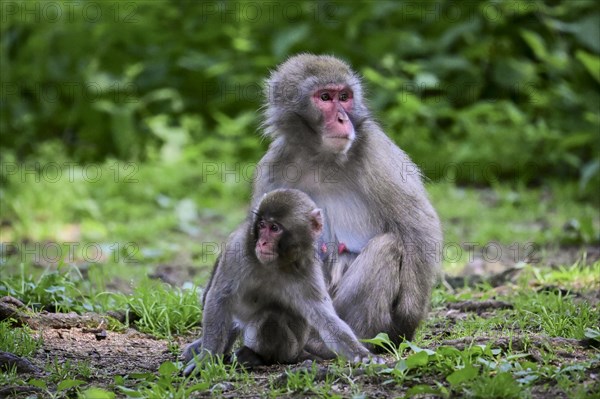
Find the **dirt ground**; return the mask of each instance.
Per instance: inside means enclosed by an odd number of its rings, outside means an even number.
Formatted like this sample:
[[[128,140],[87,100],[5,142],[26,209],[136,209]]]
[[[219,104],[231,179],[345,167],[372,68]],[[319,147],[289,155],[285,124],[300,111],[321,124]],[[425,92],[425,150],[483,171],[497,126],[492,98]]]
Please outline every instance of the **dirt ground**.
[[[177,355],[169,350],[167,341],[155,339],[150,336],[131,329],[121,333],[106,331],[106,338],[98,340],[94,331],[84,327],[56,328],[49,326],[43,326],[37,331],[43,338],[44,345],[31,360],[38,372],[30,373],[33,377],[44,378],[45,373],[41,371],[47,364],[71,362],[88,362],[92,372],[88,382],[92,385],[109,388],[114,381],[114,376],[127,376],[136,373],[155,373],[162,362],[177,360]],[[496,348],[507,349],[510,344],[513,351],[524,350],[526,344],[531,360],[540,360],[539,350],[551,344],[557,354],[556,365],[589,360],[597,350],[577,340],[527,335],[527,345],[525,341],[526,335],[521,336],[517,334],[509,338],[481,339],[475,343],[488,344],[491,340]],[[369,397],[396,397],[402,395],[409,387],[382,383],[387,377],[361,375],[359,370],[354,372],[355,381]],[[437,337],[445,337],[454,320],[466,317],[470,311],[476,311],[485,318],[486,311],[480,312],[468,302],[453,304],[453,308],[439,309],[437,313],[451,321],[429,329],[427,333]],[[275,374],[284,379],[286,366],[260,367],[250,372],[256,383],[253,392],[244,392],[242,397],[259,397],[269,389],[269,377]],[[565,397],[560,389],[544,382],[533,389],[533,399],[560,398]],[[236,398],[241,396],[234,384],[221,383],[219,389],[223,397]],[[451,345],[463,350],[474,341],[469,337],[461,340],[443,341],[443,345]],[[349,385],[340,382],[332,386],[333,393],[345,396],[350,395]],[[586,378],[590,384],[597,383],[600,373],[600,368],[588,370]],[[325,379],[327,362],[324,362],[316,379]],[[191,397],[211,397],[212,393],[208,391],[204,393],[196,392]],[[25,392],[18,395],[10,395],[5,391],[0,397],[28,397]],[[182,345],[193,337],[181,337],[180,344]],[[391,357],[385,359],[391,362]],[[305,396],[300,393],[297,397]]]
[[[22,323],[32,326],[43,339],[43,346],[31,359],[31,365],[24,364],[22,370],[24,379],[31,377],[45,379],[48,374],[44,370],[48,364],[88,362],[91,373],[86,382],[93,386],[98,386],[113,390],[114,376],[130,376],[135,373],[155,373],[162,362],[178,360],[178,354],[166,340],[157,339],[132,329],[121,332],[109,331],[101,327],[107,324],[107,316],[93,314],[79,315],[73,314],[58,314],[44,312],[35,317],[25,318]],[[529,334],[525,331],[515,331],[511,337],[503,337],[490,330],[490,336],[476,339],[476,343],[486,344],[493,343],[493,347],[527,353],[530,361],[541,362],[540,351],[551,346],[556,357],[553,361],[556,365],[567,364],[592,358],[599,350],[584,340],[553,338]],[[448,303],[445,307],[436,309],[431,315],[431,319],[440,320],[437,324],[427,326],[426,337],[434,337],[445,345],[450,345],[462,349],[474,343],[472,337],[456,340],[444,340],[451,332],[453,324],[475,312],[483,318],[510,304],[490,300],[486,301],[469,301]],[[221,383],[218,388],[222,397],[262,397],[269,387],[273,374],[284,381],[286,366],[259,367],[250,372],[255,383],[251,389],[240,390],[239,384]],[[403,395],[410,387],[382,383],[390,377],[364,374],[359,370],[350,371],[355,382],[368,397],[395,397]],[[531,389],[533,399],[560,398],[566,397],[552,380],[541,381]],[[0,387],[0,398],[7,397],[24,398],[36,393],[16,387]],[[332,393],[344,396],[351,396],[350,385],[339,380],[332,385]],[[584,384],[596,384],[599,388],[600,366],[587,370]],[[327,362],[318,365],[317,380],[324,379],[327,373]],[[187,336],[176,338],[180,348],[195,337]],[[21,311],[10,302],[4,300],[4,315],[10,307],[16,312]],[[193,392],[192,397],[211,397],[213,392]],[[596,303],[600,302],[600,292],[594,297],[585,299]],[[436,381],[431,377],[425,377],[425,382],[435,386]],[[508,270],[500,271],[509,279],[514,277]],[[441,375],[437,383],[448,384]],[[503,290],[502,284],[498,284],[495,290]],[[306,394],[298,394],[291,397],[304,397]],[[456,284],[465,283],[457,277]],[[385,357],[391,363],[392,357]]]

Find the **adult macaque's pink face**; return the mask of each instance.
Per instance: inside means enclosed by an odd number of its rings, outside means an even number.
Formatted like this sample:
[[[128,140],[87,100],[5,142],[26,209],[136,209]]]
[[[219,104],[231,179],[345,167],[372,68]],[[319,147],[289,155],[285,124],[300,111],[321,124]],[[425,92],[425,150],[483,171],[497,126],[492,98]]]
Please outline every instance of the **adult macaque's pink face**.
[[[351,111],[353,107],[353,92],[347,86],[341,85],[326,85],[328,86],[318,88],[313,95],[312,100],[315,105],[323,114],[323,124],[322,137],[324,147],[336,153],[342,153],[347,151],[350,147],[355,137],[355,129],[348,115]]]
[[[261,264],[265,264],[273,261],[278,258],[278,243],[284,230],[276,223],[263,220],[259,220],[257,223],[258,239],[256,243],[255,252],[258,259]]]

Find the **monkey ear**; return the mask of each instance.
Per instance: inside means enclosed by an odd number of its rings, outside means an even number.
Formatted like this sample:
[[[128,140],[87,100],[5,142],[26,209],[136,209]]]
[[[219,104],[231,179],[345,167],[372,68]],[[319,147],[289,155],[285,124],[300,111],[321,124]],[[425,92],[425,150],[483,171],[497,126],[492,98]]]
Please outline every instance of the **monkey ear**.
[[[323,228],[323,218],[321,209],[315,208],[317,209],[312,210],[310,214],[312,232],[315,237],[319,237],[321,235]]]

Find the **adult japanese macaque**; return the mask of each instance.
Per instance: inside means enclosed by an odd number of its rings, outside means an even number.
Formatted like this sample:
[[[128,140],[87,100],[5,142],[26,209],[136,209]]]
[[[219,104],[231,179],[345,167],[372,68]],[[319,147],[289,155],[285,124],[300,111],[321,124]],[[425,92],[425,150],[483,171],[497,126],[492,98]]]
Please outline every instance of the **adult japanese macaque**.
[[[360,79],[346,63],[334,57],[301,54],[288,59],[272,73],[266,84],[267,103],[265,107],[264,132],[272,140],[269,149],[258,165],[253,192],[253,204],[257,203],[265,193],[278,188],[296,188],[308,194],[324,214],[323,246],[329,248],[325,274],[336,311],[360,338],[371,338],[383,331],[397,344],[403,338],[412,339],[416,329],[428,312],[432,287],[439,279],[442,236],[439,219],[428,198],[422,182],[421,172],[405,153],[392,142],[373,119],[364,102]]]
[[[321,236],[323,224],[321,211],[307,195],[297,190],[274,190],[261,197],[257,206],[246,221],[230,236],[224,250],[217,261],[205,292],[203,316],[203,336],[185,349],[184,360],[190,362],[184,372],[187,376],[195,369],[194,354],[201,359],[209,355],[228,354],[239,333],[243,336],[243,347],[236,352],[238,362],[249,366],[277,363],[292,363],[311,358],[318,358],[305,350],[311,333],[315,331],[330,350],[354,361],[382,361],[378,358],[370,358],[370,353],[357,339],[349,326],[339,318],[334,309],[332,301],[327,291],[316,240]]]

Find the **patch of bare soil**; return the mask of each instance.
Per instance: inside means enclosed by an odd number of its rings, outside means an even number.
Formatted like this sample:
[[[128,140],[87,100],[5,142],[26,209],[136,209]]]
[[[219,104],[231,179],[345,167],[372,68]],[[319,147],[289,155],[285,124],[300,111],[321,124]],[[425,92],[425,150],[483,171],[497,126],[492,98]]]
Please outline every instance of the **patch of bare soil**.
[[[98,386],[108,386],[114,382],[114,377],[140,373],[156,372],[160,364],[168,360],[175,361],[177,356],[169,351],[167,341],[157,339],[129,328],[124,332],[107,331],[104,327],[108,324],[108,316],[91,313],[80,315],[73,313],[32,313],[14,298],[5,297],[0,300],[0,319],[11,318],[15,320],[17,325],[27,325],[34,329],[43,341],[43,347],[29,360],[0,352],[0,368],[7,368],[15,365],[19,372],[35,378],[45,379],[51,375],[47,370],[49,365],[60,367],[70,363],[74,371],[70,378],[87,379],[76,369],[82,365],[89,365],[89,383]],[[17,387],[4,387],[0,392],[0,397],[19,397],[33,392],[20,392],[24,389]],[[61,381],[46,381],[50,387]]]
[[[134,373],[156,372],[160,364],[168,360],[174,361],[176,356],[169,352],[166,340],[158,340],[134,330],[129,329],[123,333],[108,331],[101,335],[85,327],[61,328],[53,328],[49,326],[44,326],[38,330],[39,334],[43,339],[43,347],[30,360],[35,369],[27,373],[33,377],[43,379],[49,376],[49,372],[43,371],[49,365],[63,366],[69,362],[76,370],[78,364],[88,364],[90,370],[89,383],[98,386],[110,386],[114,381],[114,376],[125,376]],[[86,379],[80,375],[74,375],[70,378]],[[8,393],[5,386],[5,397],[11,397]],[[48,385],[52,387],[51,381],[47,381]]]
[[[48,365],[87,363],[91,372],[87,379],[79,376],[71,378],[86,379],[90,385],[111,388],[115,376],[125,376],[134,373],[156,373],[161,362],[177,360],[177,356],[169,350],[167,341],[155,339],[132,329],[121,332],[104,331],[106,316],[90,314],[83,315],[43,313],[34,316],[18,306],[18,302],[4,298],[1,302],[5,308],[12,307],[12,317],[35,328],[43,339],[43,346],[29,361],[22,359],[23,364],[8,355],[4,357],[0,354],[0,365],[20,364],[23,377],[49,379]],[[468,337],[460,339],[442,341],[442,345],[452,346],[461,350],[472,345],[491,343],[494,348],[528,353],[531,361],[540,363],[544,362],[542,353],[550,347],[556,356],[551,362],[557,366],[591,359],[598,350],[592,346],[596,343],[580,340],[548,337],[540,335],[515,332],[511,337],[497,336],[492,330],[489,337],[479,338]],[[240,383],[220,382],[204,392],[193,392],[192,398],[212,397],[216,394],[224,398],[262,397],[273,379],[275,386],[285,386],[287,380],[286,369],[303,370],[312,365],[301,364],[294,366],[281,366],[259,367],[250,372],[255,384],[251,387],[244,387]],[[374,375],[363,369],[348,369],[341,371],[336,368],[334,381],[330,388],[331,393],[347,397],[352,396],[352,384],[358,384],[362,392],[373,398],[381,398],[403,396],[411,384],[384,383],[390,375]],[[439,309],[433,315],[446,322],[428,326],[428,334],[439,339],[448,336],[454,322],[468,317],[474,312],[484,318],[498,309],[509,309],[511,305],[504,302],[488,300],[479,302],[469,301],[449,304],[447,308]],[[532,398],[538,399],[567,397],[553,380],[541,381],[532,388]],[[21,387],[5,387],[0,389],[0,397],[26,398],[33,394],[44,397],[38,390]],[[332,375],[331,362],[321,362],[316,365],[315,383],[322,383]],[[598,380],[600,368],[586,370],[585,384],[595,384],[600,391]],[[422,382],[435,388],[436,383],[448,384],[443,376],[423,376]],[[306,397],[304,393],[296,393],[286,397]],[[392,359],[388,357],[388,367],[394,367]],[[61,381],[47,381],[51,387]],[[340,374],[348,377],[340,379]]]
[[[72,328],[70,329],[44,329],[40,331],[44,341],[43,349],[36,354],[33,363],[41,366],[57,360],[61,363],[68,360],[72,363],[86,361],[94,371],[94,378],[101,384],[111,383],[116,375],[124,376],[133,373],[155,372],[161,363],[168,360],[175,360],[175,356],[169,352],[166,341],[154,339],[148,335],[129,329],[123,333],[107,331],[105,339],[98,340],[95,334],[87,332],[85,328]]]
[[[466,264],[458,274],[445,276],[445,284],[450,287],[457,288],[474,285],[485,281],[495,288],[510,282],[514,282],[522,270],[521,266],[526,263],[536,265],[546,265],[546,267],[567,266],[578,264],[584,266],[588,266],[600,260],[600,246],[596,245],[537,248],[533,246],[529,247],[520,254],[516,254],[514,248],[503,246],[497,243],[492,243],[490,251],[465,247],[466,251],[472,251],[472,260]]]
[[[156,373],[163,361],[177,361],[177,354],[170,351],[166,340],[158,340],[132,329],[121,332],[107,331],[108,316],[90,313],[81,315],[73,313],[31,313],[17,299],[0,298],[0,320],[8,318],[16,319],[18,324],[31,326],[43,339],[43,347],[30,359],[16,359],[9,354],[0,353],[0,367],[15,365],[24,377],[49,379],[48,365],[88,363],[91,373],[85,378],[78,376],[72,378],[85,379],[90,385],[111,388],[115,376],[126,376],[135,373]],[[447,340],[455,324],[476,314],[485,319],[501,309],[512,309],[513,304],[489,299],[449,303],[444,308],[436,309],[430,317],[438,321],[427,326],[426,338],[433,338],[442,345],[463,349],[472,345],[489,344],[506,352],[515,351],[528,354],[528,359],[541,365],[548,361],[544,353],[552,353],[550,365],[563,366],[592,359],[598,352],[597,342],[544,336],[513,328],[511,337],[502,336],[500,331],[490,331],[486,337]],[[353,386],[357,385],[369,398],[404,396],[411,384],[386,383],[390,375],[375,375],[362,369],[348,369],[341,372],[337,369],[330,388],[332,394],[348,397],[354,395]],[[297,370],[306,369],[307,365],[259,367],[249,372],[255,384],[248,388],[237,382],[219,382],[205,392],[193,392],[192,398],[219,396],[229,398],[248,397],[262,397],[272,384],[284,386],[287,380],[286,370],[290,368]],[[485,278],[499,294],[519,276],[521,269],[513,263],[503,262],[502,267],[489,268],[481,264],[468,265],[462,275],[446,279],[449,289],[479,282]],[[537,380],[531,390],[532,399],[565,398],[566,394],[552,378]],[[189,280],[195,271],[162,265],[153,276],[172,283]],[[592,387],[587,392],[600,392],[600,366],[586,369],[582,386]],[[24,398],[38,392],[24,387],[2,387],[0,397]],[[330,362],[318,362],[315,383],[323,383],[333,375]],[[425,375],[419,383],[435,387],[438,383],[449,387],[444,375]],[[600,292],[594,295],[569,292],[595,305],[600,302]],[[599,254],[589,250],[585,264],[598,258]],[[571,251],[571,260],[581,259],[581,251]],[[305,397],[311,394],[300,392],[283,397]],[[178,344],[191,341],[192,337],[180,337]],[[538,290],[559,288],[555,287],[531,287]],[[387,357],[389,367],[394,367],[391,357]],[[54,388],[59,381],[47,381]]]

